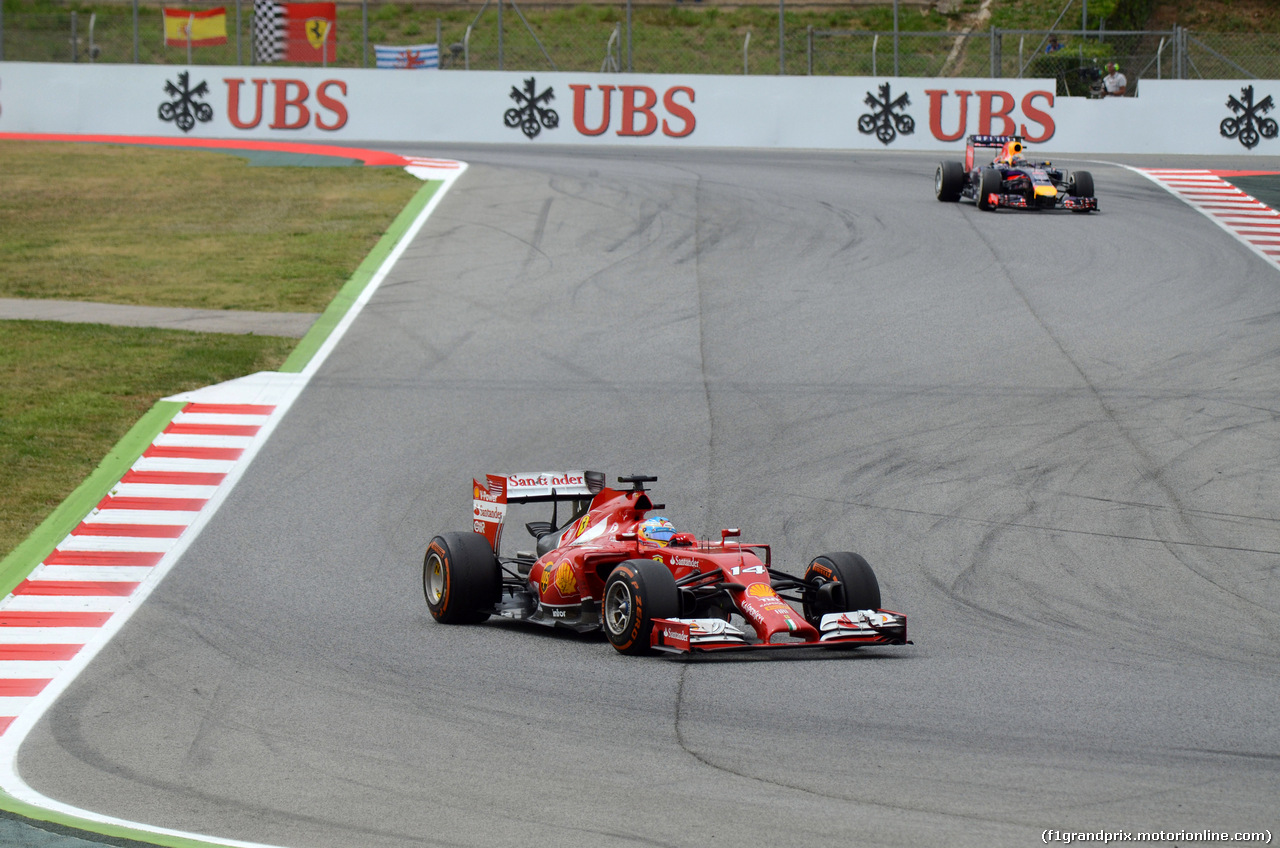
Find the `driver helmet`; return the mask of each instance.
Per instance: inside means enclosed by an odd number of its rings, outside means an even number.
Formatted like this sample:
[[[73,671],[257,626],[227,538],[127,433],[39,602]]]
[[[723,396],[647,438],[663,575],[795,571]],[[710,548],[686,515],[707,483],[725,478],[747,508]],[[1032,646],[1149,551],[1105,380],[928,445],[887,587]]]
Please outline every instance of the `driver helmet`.
[[[1002,151],[1001,159],[1006,162],[1011,163],[1018,163],[1025,162],[1025,158],[1023,154],[1023,145],[1017,140],[1006,142]]]
[[[640,524],[637,531],[637,536],[640,541],[661,546],[667,546],[676,532],[674,525],[665,517],[658,516],[649,518]]]

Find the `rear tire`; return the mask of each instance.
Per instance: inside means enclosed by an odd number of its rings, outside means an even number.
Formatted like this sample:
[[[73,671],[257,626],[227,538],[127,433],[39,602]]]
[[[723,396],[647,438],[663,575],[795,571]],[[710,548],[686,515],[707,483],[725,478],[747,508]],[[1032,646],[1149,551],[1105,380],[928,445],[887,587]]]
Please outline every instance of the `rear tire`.
[[[650,637],[655,619],[676,617],[679,613],[679,593],[672,572],[662,563],[647,559],[636,559],[621,563],[611,573],[606,581],[601,608],[602,627],[610,643],[622,654],[640,655],[650,652]]]
[[[977,202],[978,207],[983,210],[993,210],[997,207],[988,202],[989,195],[1001,193],[1003,180],[999,171],[994,168],[985,168],[981,171],[978,185]]]
[[[1087,171],[1076,171],[1072,173],[1070,185],[1069,186],[1069,194],[1075,197],[1086,198],[1090,198],[1094,197],[1094,183],[1091,173]]]
[[[803,604],[803,613],[807,621],[816,627],[820,624],[822,616],[829,613],[868,609],[875,610],[880,608],[881,598],[878,581],[869,563],[860,554],[849,552],[839,552],[820,555],[812,560],[804,574],[805,582],[816,581],[820,584],[818,593]]]
[[[448,624],[470,624],[485,621],[500,598],[501,588],[501,571],[493,551],[485,537],[476,533],[463,532],[441,534],[433,538],[427,548],[423,568],[423,590],[429,610],[436,621]]]
[[[959,200],[965,183],[965,172],[962,163],[955,161],[942,161],[938,166],[935,176],[935,192],[938,200],[945,202],[955,202]]]

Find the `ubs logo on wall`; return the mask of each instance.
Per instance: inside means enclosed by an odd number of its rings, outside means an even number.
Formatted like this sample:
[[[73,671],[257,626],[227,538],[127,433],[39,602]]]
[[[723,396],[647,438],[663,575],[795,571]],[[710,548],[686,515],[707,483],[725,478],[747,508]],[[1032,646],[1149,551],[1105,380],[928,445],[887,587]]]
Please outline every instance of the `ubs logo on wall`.
[[[184,71],[178,74],[178,81],[176,85],[171,81],[167,81],[163,90],[173,98],[159,105],[158,115],[162,121],[173,122],[185,133],[193,129],[198,121],[203,123],[212,120],[213,110],[209,104],[196,101],[208,95],[209,89],[207,82],[202,81],[194,87],[190,87],[189,72]]]
[[[1257,145],[1261,138],[1274,139],[1280,130],[1276,120],[1262,116],[1274,108],[1273,98],[1269,95],[1258,103],[1254,103],[1254,85],[1249,85],[1241,89],[1241,100],[1230,94],[1226,105],[1236,115],[1224,119],[1220,124],[1220,134],[1227,139],[1237,138],[1246,149],[1251,149]]]
[[[510,128],[519,128],[527,138],[532,139],[539,135],[543,128],[554,129],[559,126],[558,112],[544,105],[554,99],[554,91],[551,86],[541,93],[537,93],[535,78],[531,77],[524,81],[524,90],[511,86],[510,98],[516,102],[517,106],[506,110],[504,114],[504,125]]]
[[[243,78],[226,78],[221,81],[226,87],[226,119],[235,130],[254,130],[264,125],[267,130],[302,130],[312,127],[329,133],[346,127],[349,115],[344,99],[348,91],[346,82],[339,79],[329,79],[310,85],[302,79],[284,78],[256,78],[248,80],[248,93]],[[212,93],[206,80],[192,87],[188,71],[178,73],[177,82],[167,81],[163,89],[172,99],[161,104],[158,113],[160,120],[173,123],[186,134],[198,124],[211,122],[215,112],[210,104],[201,101]]]
[[[613,85],[569,84],[572,95],[572,128],[579,136],[587,138],[600,136],[613,129],[615,135],[622,137],[649,137],[658,133],[669,138],[685,138],[694,132],[696,121],[692,108],[695,98],[694,88],[683,85],[674,85],[664,91],[644,85]],[[509,96],[517,105],[504,111],[504,126],[518,129],[529,139],[535,139],[543,129],[554,130],[560,126],[560,115],[546,105],[556,98],[552,86],[539,93],[535,78],[525,79],[523,89],[512,85]]]
[[[891,144],[899,134],[910,135],[914,133],[915,125],[912,115],[899,111],[910,105],[909,95],[905,93],[895,99],[891,95],[890,84],[886,82],[879,86],[879,98],[868,91],[864,103],[874,111],[860,116],[858,120],[859,131],[864,134],[873,134],[885,145]]]

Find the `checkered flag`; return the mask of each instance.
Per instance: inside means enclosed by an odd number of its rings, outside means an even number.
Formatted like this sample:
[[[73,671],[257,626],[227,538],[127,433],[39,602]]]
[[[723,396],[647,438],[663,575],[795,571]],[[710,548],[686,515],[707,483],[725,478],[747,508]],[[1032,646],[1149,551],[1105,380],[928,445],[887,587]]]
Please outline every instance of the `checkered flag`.
[[[284,58],[286,50],[286,19],[287,13],[283,3],[278,3],[273,0],[255,0],[254,7],[253,36],[253,55],[255,64],[264,64],[279,61]]]

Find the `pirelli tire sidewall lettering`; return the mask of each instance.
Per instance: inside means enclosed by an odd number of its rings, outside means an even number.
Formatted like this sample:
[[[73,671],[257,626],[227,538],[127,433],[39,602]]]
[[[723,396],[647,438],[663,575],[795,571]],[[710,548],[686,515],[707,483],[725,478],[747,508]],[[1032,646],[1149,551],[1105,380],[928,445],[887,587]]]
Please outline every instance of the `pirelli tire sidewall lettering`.
[[[605,586],[603,617],[609,642],[620,652],[632,655],[646,654],[651,650],[650,640],[655,620],[678,617],[680,610],[679,592],[673,574],[663,563],[647,559],[632,559],[618,565],[610,574]]]
[[[452,576],[452,570],[447,549],[436,539],[432,539],[428,546],[424,562],[424,591],[430,612],[437,620],[447,617],[451,598]],[[433,570],[433,555],[440,562],[443,584],[438,601],[433,603],[428,583]]]
[[[635,570],[628,565],[619,565],[612,574],[613,579],[625,581],[630,591],[631,610],[626,625],[625,637],[615,640],[614,644],[619,650],[628,651],[635,647],[640,640],[642,635],[644,621],[642,588]]]

